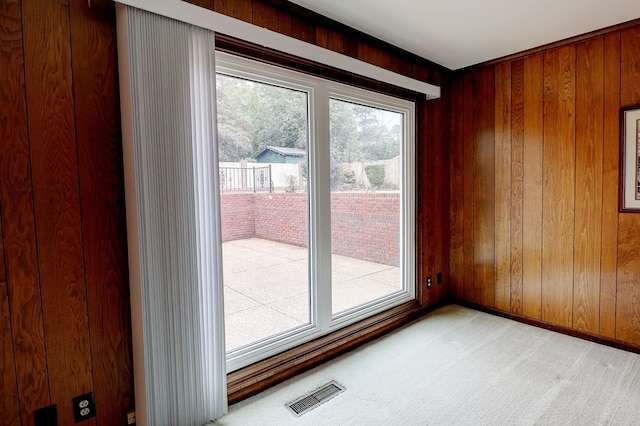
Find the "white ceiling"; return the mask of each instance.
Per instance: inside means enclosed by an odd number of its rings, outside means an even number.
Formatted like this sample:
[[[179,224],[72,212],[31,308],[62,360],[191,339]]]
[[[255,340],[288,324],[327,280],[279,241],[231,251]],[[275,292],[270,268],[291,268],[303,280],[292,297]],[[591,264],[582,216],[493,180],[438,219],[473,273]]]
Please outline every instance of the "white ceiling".
[[[640,0],[289,0],[295,3],[364,32],[434,62],[454,70],[613,25],[640,18]]]

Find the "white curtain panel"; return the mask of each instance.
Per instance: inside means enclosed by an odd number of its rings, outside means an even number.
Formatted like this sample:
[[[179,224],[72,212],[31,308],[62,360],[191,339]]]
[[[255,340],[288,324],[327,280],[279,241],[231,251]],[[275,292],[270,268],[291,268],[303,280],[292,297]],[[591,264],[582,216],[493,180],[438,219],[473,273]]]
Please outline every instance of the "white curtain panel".
[[[202,425],[225,414],[227,407],[219,199],[218,188],[215,97],[214,32],[128,6],[118,4],[118,37],[130,269],[137,422],[142,425]]]

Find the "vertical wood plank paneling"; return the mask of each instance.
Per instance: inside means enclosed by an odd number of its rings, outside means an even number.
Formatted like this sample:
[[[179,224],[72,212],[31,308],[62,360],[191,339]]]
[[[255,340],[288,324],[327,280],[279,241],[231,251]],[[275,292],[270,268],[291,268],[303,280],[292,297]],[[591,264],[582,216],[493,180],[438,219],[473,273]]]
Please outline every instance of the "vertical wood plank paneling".
[[[619,159],[619,119],[620,97],[620,36],[618,32],[604,37],[604,121],[603,174],[602,178],[603,192],[601,230],[602,228],[600,306],[599,334],[611,338],[615,337],[617,269],[618,219],[618,195]]]
[[[74,423],[71,405],[72,398],[93,389],[92,382],[83,251],[82,243],[76,143],[69,36],[69,9],[65,1],[40,2],[35,0],[23,0],[23,29],[25,49],[26,90],[29,109],[28,122],[30,139],[38,245],[39,252],[47,254],[39,258],[47,354],[52,401],[58,404],[58,419],[61,425]]]
[[[417,182],[416,183],[421,199],[416,201],[422,223],[417,224],[421,247],[418,248],[420,266],[419,267],[420,274],[418,278],[419,287],[422,287],[422,302],[423,306],[427,306],[435,297],[433,284],[428,290],[424,284],[427,276],[433,273],[433,256],[434,252],[433,247],[433,221],[427,220],[433,215],[434,207],[433,200],[430,199],[433,192],[433,181],[430,177],[430,171],[431,167],[419,167],[416,171]],[[419,113],[419,118],[421,122],[421,139],[429,142],[416,146],[416,164],[432,164],[431,150],[429,138],[433,123],[429,118],[429,105],[425,102]]]
[[[544,134],[543,205],[543,241],[542,320],[549,322],[570,327],[572,323],[573,275],[574,256],[575,184],[575,47],[569,46],[544,53]]]
[[[294,36],[293,23],[293,19],[291,15],[284,11],[278,9],[278,29],[277,31],[285,35]]]
[[[463,196],[463,230],[464,246],[463,250],[464,262],[464,271],[463,278],[464,294],[465,300],[478,302],[475,297],[474,286],[474,246],[473,242],[474,232],[474,147],[474,106],[473,102],[474,90],[474,77],[472,73],[465,74],[463,85],[463,112],[462,116],[463,124],[463,134],[462,138],[463,148],[463,191],[459,196]]]
[[[19,408],[23,426],[33,424],[33,410],[50,404],[49,381],[46,358],[37,252],[35,216],[34,215],[27,119],[27,104],[25,94],[25,67],[23,53],[22,19],[19,0],[4,1],[0,18],[0,67],[3,73],[0,83],[0,118],[0,169],[0,212],[2,216],[4,253],[5,257],[11,327],[15,357],[15,368],[18,384]]]
[[[512,188],[511,177],[512,158],[511,147],[511,106],[512,102],[511,87],[511,63],[503,63],[495,67],[495,188],[495,260],[496,264],[495,275],[495,308],[509,312],[511,305],[511,192]]]
[[[341,53],[345,52],[344,51],[344,40],[343,35],[339,33],[334,31],[330,31],[329,44],[330,48],[335,51]]]
[[[242,20],[246,22],[252,22],[252,0],[214,0],[214,11]]]
[[[316,44],[316,29],[315,25],[306,19],[296,17],[292,19],[292,26],[293,36],[301,40],[312,44]]]
[[[411,77],[418,80],[423,81],[427,81],[429,73],[427,68],[424,67],[414,63],[412,67]]]
[[[11,321],[9,307],[9,299],[5,263],[2,218],[0,214],[0,346],[0,425],[5,425],[7,426],[20,424],[20,415],[18,399],[18,387],[14,351],[11,328]],[[3,207],[0,204],[0,213]],[[0,40],[4,39],[0,35]]]
[[[392,71],[407,76],[412,77],[413,68],[412,63],[405,57],[393,56],[392,61]]]
[[[523,304],[523,225],[524,167],[524,62],[521,60],[511,63],[511,97],[512,101],[511,120],[511,206],[510,214],[511,278],[510,286],[511,302],[510,308],[513,313],[522,314]]]
[[[580,143],[575,152],[576,169],[575,184],[575,222],[573,324],[574,329],[597,334],[599,330],[600,258],[601,244],[603,133],[604,71],[604,46],[602,37],[597,39],[581,43],[576,46],[576,141]]]
[[[342,53],[346,55],[354,58],[358,58],[358,41],[354,39],[348,37],[342,36],[343,46]],[[395,59],[392,59],[392,67],[395,62]]]
[[[473,137],[474,153],[473,163],[474,177],[473,241],[474,281],[474,296],[475,300],[485,306],[493,307],[495,302],[495,105],[495,95],[494,68],[486,68],[475,73],[475,82],[473,96],[474,120],[474,133]]]
[[[437,282],[437,274],[441,272],[446,280],[446,275],[443,266],[443,251],[436,248],[441,247],[448,247],[444,239],[449,237],[445,233],[445,223],[443,219],[443,197],[443,181],[440,177],[445,175],[445,166],[447,158],[443,153],[442,144],[445,124],[443,123],[444,113],[444,100],[442,98],[427,102],[428,107],[426,118],[430,122],[427,131],[427,137],[429,153],[429,180],[431,192],[427,202],[431,205],[430,214],[427,219],[432,225],[428,238],[429,258],[430,269],[434,274],[433,278],[434,282],[432,301],[442,300],[449,291],[444,285]]]
[[[450,287],[453,297],[464,300],[464,268],[465,264],[464,249],[465,244],[464,231],[464,176],[464,121],[464,85],[461,78],[456,78],[452,84],[452,92],[451,132],[449,182],[450,200],[449,204],[450,216]]]
[[[132,352],[130,333],[129,291],[128,278],[123,178],[118,97],[114,95],[118,89],[116,44],[114,4],[109,0],[93,0],[91,9],[83,0],[73,0],[71,7],[71,38],[74,93],[82,214],[82,231],[86,264],[85,268],[90,326],[92,365],[96,406],[110,408],[97,410],[98,424],[120,424],[125,417],[127,411],[134,408]]]
[[[542,242],[543,206],[543,62],[542,54],[524,58],[524,126],[523,155],[525,160],[523,170],[523,203],[522,207],[523,227],[523,259],[522,272],[523,276],[522,293],[522,313],[532,318],[540,319],[542,310],[541,302],[542,298]]]
[[[392,63],[392,59],[390,53],[384,50],[378,50],[377,56],[378,66],[382,67],[383,68],[388,69],[391,67]]]
[[[640,215],[626,213],[619,215],[618,252],[618,275],[616,315],[616,338],[631,343],[640,344],[640,245]],[[633,29],[622,32],[621,37],[621,107],[640,104],[640,29]]]
[[[422,168],[416,167],[416,231],[416,256],[418,264],[417,267],[417,298],[423,306],[427,306],[432,295],[431,289],[427,289],[424,284],[430,269],[429,257],[431,253],[429,242],[429,237],[432,227],[428,220],[428,218],[433,208],[429,200],[431,190],[430,186],[428,168]],[[420,105],[415,105],[420,118],[417,124],[418,138],[422,139],[425,138],[431,123],[426,118],[426,113],[429,107],[425,102]],[[428,147],[423,144],[416,144],[415,151],[416,164],[428,164],[429,158],[428,151]]]
[[[343,39],[341,34],[334,31],[318,25],[316,29],[316,42],[318,46],[341,53],[343,52]]]
[[[376,66],[378,62],[378,49],[368,43],[364,42],[358,42],[358,59],[362,61],[367,62]]]
[[[213,10],[214,6],[214,0],[183,0],[185,1],[192,4],[211,10]]]
[[[441,228],[440,237],[436,242],[436,246],[432,249],[436,251],[436,260],[438,267],[438,271],[442,272],[443,282],[439,285],[440,293],[440,300],[446,300],[451,293],[450,286],[450,264],[449,260],[450,252],[449,244],[450,238],[450,218],[448,208],[450,201],[449,185],[448,180],[444,178],[447,174],[449,161],[449,142],[451,139],[451,128],[449,127],[452,101],[450,96],[451,88],[450,81],[445,81],[442,86],[443,90],[448,94],[440,98],[441,110],[437,130],[438,144],[436,149],[435,160],[438,164],[438,177],[436,178],[438,191],[437,197],[441,207],[437,212],[441,218],[440,227]]]
[[[252,14],[253,24],[262,27],[266,28],[273,31],[277,31],[279,26],[278,15],[277,10],[271,6],[263,3],[264,2],[253,2],[253,10]]]
[[[316,42],[318,46],[330,50],[334,50],[331,45],[330,32],[328,28],[319,25],[316,29]]]

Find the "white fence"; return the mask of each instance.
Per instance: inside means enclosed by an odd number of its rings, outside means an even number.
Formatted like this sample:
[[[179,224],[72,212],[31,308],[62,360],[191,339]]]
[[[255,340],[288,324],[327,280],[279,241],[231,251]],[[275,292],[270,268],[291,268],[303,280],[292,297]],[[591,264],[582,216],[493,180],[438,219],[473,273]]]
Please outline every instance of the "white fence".
[[[295,191],[306,186],[306,181],[300,164],[268,163],[250,163],[244,161],[240,162],[223,162],[219,163],[221,174],[221,190],[226,191]],[[370,189],[372,186],[367,177],[365,169],[367,165],[378,164],[384,165],[385,172],[383,189],[400,189],[401,169],[400,156],[391,159],[372,162],[356,162],[343,164],[343,169],[352,171],[355,186],[362,188]],[[269,167],[270,177],[264,170]]]

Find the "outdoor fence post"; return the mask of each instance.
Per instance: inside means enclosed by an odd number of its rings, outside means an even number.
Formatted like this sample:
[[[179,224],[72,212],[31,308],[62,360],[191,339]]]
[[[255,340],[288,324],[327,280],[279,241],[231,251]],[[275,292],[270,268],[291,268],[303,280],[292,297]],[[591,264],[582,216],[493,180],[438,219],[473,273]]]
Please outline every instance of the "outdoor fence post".
[[[253,166],[253,191],[255,194],[256,190],[256,179],[255,166]]]
[[[246,191],[247,187],[247,161],[245,160],[241,160],[240,164],[241,168],[242,185],[241,189]]]
[[[273,184],[271,170],[271,164],[268,165],[269,175],[268,177],[269,181],[269,192],[272,193],[273,191]]]

